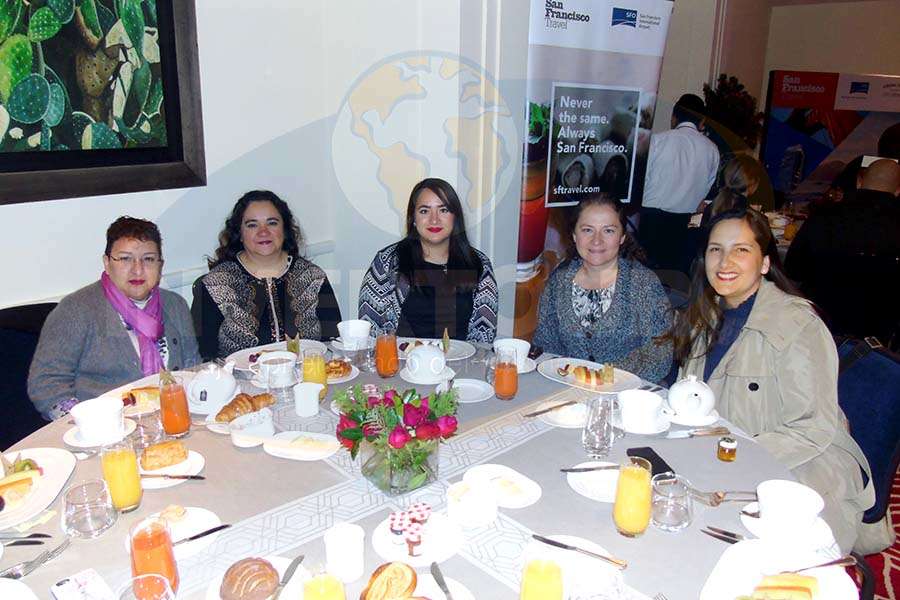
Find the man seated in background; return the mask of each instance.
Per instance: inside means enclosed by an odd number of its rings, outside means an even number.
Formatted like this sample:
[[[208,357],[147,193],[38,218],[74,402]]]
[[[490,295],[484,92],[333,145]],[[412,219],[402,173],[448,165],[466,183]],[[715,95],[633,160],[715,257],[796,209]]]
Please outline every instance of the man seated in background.
[[[858,337],[877,336],[885,345],[900,343],[897,330],[900,314],[896,298],[887,290],[900,279],[900,199],[900,165],[892,160],[881,158],[859,173],[856,193],[845,201],[824,207],[812,215],[799,230],[789,249],[785,263],[788,275],[799,283],[805,294],[822,309],[833,333]]]

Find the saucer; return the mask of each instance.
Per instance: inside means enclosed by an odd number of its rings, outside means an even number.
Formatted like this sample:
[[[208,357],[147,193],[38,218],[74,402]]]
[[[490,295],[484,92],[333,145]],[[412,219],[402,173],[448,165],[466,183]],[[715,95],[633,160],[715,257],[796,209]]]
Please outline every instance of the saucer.
[[[666,415],[661,415],[655,424],[645,429],[628,429],[623,426],[620,414],[615,412],[612,419],[612,423],[615,428],[625,431],[627,433],[639,435],[657,435],[665,432],[670,428],[671,423]]]
[[[342,338],[339,336],[331,341],[332,348],[341,352],[347,351],[351,352],[370,349],[375,347],[375,339],[371,337],[367,337],[367,345],[363,348],[359,348],[355,350],[346,350],[343,344]]]
[[[798,546],[813,549],[828,549],[835,545],[835,539],[829,526],[821,517],[817,517],[808,530],[801,532],[792,531],[786,532],[781,528],[774,527],[766,521],[764,517],[756,518],[750,517],[744,514],[740,514],[741,523],[748,531],[759,539],[783,541],[789,540]],[[759,506],[756,501],[743,506],[743,510],[749,512],[757,512]]]
[[[405,366],[399,373],[400,377],[406,382],[419,385],[434,385],[446,380],[453,378],[455,375],[455,371],[447,365],[444,369],[438,376],[433,376],[429,378],[416,379],[409,371],[407,367]]]
[[[205,465],[205,458],[198,452],[190,450],[188,454],[188,458],[179,463],[166,467],[149,471],[145,471],[139,464],[139,470],[140,474],[150,474],[154,475],[158,474],[179,475],[197,475],[202,471]],[[151,478],[141,478],[141,485],[144,490],[169,488],[190,481],[185,479]]]
[[[38,600],[38,597],[23,581],[5,578],[0,578],[0,596],[8,600]]]
[[[250,383],[255,387],[264,390],[266,390],[268,386],[267,382],[262,380],[258,376],[254,376],[250,379]],[[296,376],[292,376],[289,382],[281,386],[276,386],[276,389],[279,389],[292,387],[298,383],[298,379]]]
[[[494,493],[498,507],[503,508],[515,509],[527,507],[535,503],[541,498],[542,490],[539,484],[514,469],[498,464],[483,464],[468,469],[463,476],[463,481],[471,486],[481,482],[489,483]]]
[[[414,568],[427,567],[433,562],[443,562],[458,553],[464,541],[460,528],[444,514],[438,513],[433,513],[425,524],[420,549],[420,555],[414,557],[408,556],[407,544],[395,544],[389,529],[389,519],[385,518],[374,530],[371,537],[373,549],[384,561],[398,561],[406,563]]]
[[[711,425],[721,419],[719,414],[714,408],[710,414],[702,416],[684,416],[673,413],[668,417],[672,424],[691,427],[703,427]]]
[[[537,364],[535,360],[530,358],[526,358],[522,367],[517,369],[518,374],[526,374],[532,372],[537,368]]]
[[[583,428],[587,417],[587,406],[580,401],[574,404],[562,407],[538,416],[541,421],[555,427],[577,429]],[[538,410],[546,408],[559,402],[549,401],[538,406]]]
[[[475,379],[456,379],[453,384],[453,388],[458,392],[457,401],[462,404],[471,403],[478,403],[490,399],[494,394],[493,386],[483,381]]]
[[[63,442],[69,446],[79,448],[95,448],[104,444],[89,443],[82,438],[78,426],[74,426],[63,435]],[[136,422],[128,418],[124,418],[124,432],[122,437],[114,441],[120,441],[135,431],[136,427]],[[105,441],[106,444],[115,442]]]
[[[611,469],[577,473],[567,473],[567,482],[574,491],[592,500],[608,503],[614,503],[619,471]],[[575,465],[575,467],[614,466],[617,464],[606,461],[589,461]]]
[[[417,596],[429,598],[437,598],[446,597],[430,574],[417,574],[417,585],[414,592]],[[449,577],[445,577],[444,580],[454,600],[475,600],[475,596],[467,588],[457,581]]]

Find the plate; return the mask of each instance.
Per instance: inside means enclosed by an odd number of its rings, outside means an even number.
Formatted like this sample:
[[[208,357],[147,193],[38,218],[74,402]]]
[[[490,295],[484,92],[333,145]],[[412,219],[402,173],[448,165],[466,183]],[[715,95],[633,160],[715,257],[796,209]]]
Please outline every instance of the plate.
[[[189,450],[187,459],[174,465],[150,471],[146,471],[139,465],[139,470],[140,474],[195,475],[199,474],[203,469],[205,465],[205,459],[202,454],[192,450]],[[182,484],[191,480],[181,479],[153,478],[141,478],[142,489],[146,490],[167,488]]]
[[[700,600],[718,600],[750,594],[765,574],[817,564],[837,557],[809,550],[800,552],[796,548],[786,549],[780,544],[762,540],[745,540],[727,547],[706,581],[700,593]],[[855,600],[860,596],[855,585],[843,567],[829,567],[805,571],[804,574],[817,577],[819,585],[819,594],[816,600]]]
[[[583,428],[587,417],[587,407],[583,402],[578,402],[574,404],[562,407],[538,416],[541,421],[555,427],[578,429]],[[536,410],[540,410],[559,403],[558,401],[548,401],[539,405]]]
[[[417,584],[414,593],[417,596],[436,599],[445,597],[445,596],[431,574],[417,573]],[[444,580],[454,600],[475,600],[474,595],[467,588],[457,581],[451,578],[445,576]]]
[[[581,473],[567,473],[567,481],[571,488],[579,494],[595,501],[610,503],[614,503],[618,477],[618,470],[604,470]],[[617,463],[599,461],[590,461],[575,465],[575,467],[613,466]]]
[[[435,377],[422,379],[414,379],[405,366],[404,367],[399,374],[403,380],[416,385],[434,385],[455,377],[455,371],[447,365],[445,367],[441,374]]]
[[[267,390],[268,386],[268,383],[262,380],[258,376],[254,376],[249,379],[250,384],[257,388],[261,390]],[[297,377],[293,376],[290,382],[283,386],[277,386],[276,389],[290,388],[297,384],[299,381]],[[240,393],[240,390],[237,391]]]
[[[297,431],[286,431],[274,434],[273,439],[288,442],[292,442],[301,436],[329,444],[321,449],[287,448],[267,443],[263,443],[263,450],[270,455],[281,458],[304,461],[312,461],[321,460],[330,457],[342,446],[334,435]]]
[[[798,534],[794,532],[786,533],[773,527],[762,518],[754,518],[740,513],[740,518],[743,525],[749,532],[758,538],[767,540],[777,540],[782,543],[789,539],[792,545],[810,549],[827,550],[833,547],[837,550],[833,534],[827,523],[820,516],[815,520],[806,533]],[[758,512],[758,502],[753,502],[744,506],[743,510],[749,512]]]
[[[342,339],[339,335],[338,337],[331,341],[332,348],[341,352],[344,352],[345,350]],[[355,351],[366,349],[374,348],[375,344],[375,339],[371,337],[368,337],[368,342],[365,348],[360,348]],[[349,350],[349,352],[353,352],[355,350]]]
[[[63,442],[69,446],[79,448],[96,448],[103,444],[98,444],[88,443],[82,438],[78,427],[74,426],[67,431],[63,436]],[[123,439],[135,431],[136,427],[136,422],[130,419],[124,418],[124,432]]]
[[[158,374],[153,374],[113,389],[103,394],[105,396],[120,396],[125,392],[135,388],[157,386],[159,385],[159,379]],[[146,405],[126,406],[123,412],[126,417],[135,417],[154,412],[160,408],[158,401]],[[194,371],[179,370],[172,372],[180,377],[186,390],[195,375]]]
[[[72,453],[66,450],[57,448],[32,448],[19,451],[6,452],[5,457],[12,462],[17,456],[33,459],[43,470],[43,475],[34,485],[32,491],[21,505],[13,509],[3,511],[0,515],[0,530],[9,528],[31,519],[40,513],[54,501],[66,484],[76,465],[76,458]],[[0,597],[6,597],[0,593]]]
[[[328,378],[328,385],[340,384],[348,382],[358,377],[360,373],[359,369],[355,366],[351,364],[351,372],[347,375],[335,378]]]
[[[451,339],[449,351],[446,356],[446,361],[456,361],[465,359],[474,355],[476,351],[475,347],[468,342],[460,340]],[[411,344],[416,341],[420,341],[430,345],[434,345],[440,348],[442,347],[442,339],[417,338],[411,337],[401,337],[397,340],[399,344],[406,342]],[[410,345],[406,350],[400,352],[401,357],[405,359],[412,348]]]
[[[176,521],[169,521],[170,532],[173,543],[222,524],[221,519],[213,512],[204,508],[185,506],[185,517]],[[219,531],[190,542],[186,542],[173,546],[176,560],[182,560],[198,553],[212,543],[223,531]],[[130,555],[130,538],[126,535],[123,541],[126,549],[126,555]],[[160,512],[156,512],[148,516],[149,518],[159,518]]]
[[[613,414],[612,421],[613,427],[624,431],[627,433],[639,435],[657,435],[665,432],[670,428],[671,423],[666,415],[660,415],[659,419],[655,425],[646,429],[627,429],[623,426],[619,412],[614,412]]]
[[[37,595],[22,581],[5,578],[0,578],[0,598],[7,600],[38,600]]]
[[[287,599],[303,599],[303,582],[309,578],[309,573],[301,563],[298,567],[293,576],[282,591],[281,598]],[[221,600],[219,592],[224,575],[224,571],[213,579],[207,588],[205,600]],[[279,581],[291,562],[291,559],[278,556],[265,557],[279,573]]]
[[[555,561],[563,571],[564,598],[589,598],[605,592],[604,598],[625,598],[631,596],[625,594],[625,586],[622,574],[616,567],[597,559],[575,552],[559,548],[531,539],[522,554],[522,569],[529,560],[539,559]],[[611,553],[599,545],[586,539],[574,536],[562,535],[546,535],[551,539],[588,550],[600,554],[609,556]]]
[[[488,482],[493,489],[498,507],[514,509],[523,508],[534,504],[541,498],[542,490],[539,484],[515,470],[506,466],[497,464],[483,464],[468,469],[463,477],[463,481],[471,486],[477,485],[479,483]]]
[[[550,380],[567,385],[600,393],[609,393],[618,392],[639,387],[643,383],[641,378],[629,372],[616,368],[614,370],[614,383],[593,387],[578,383],[572,373],[562,377],[556,370],[568,364],[572,367],[583,366],[593,369],[599,369],[603,365],[586,360],[571,358],[552,358],[542,362],[536,367],[539,373]]]
[[[222,423],[215,421],[215,416],[219,411],[215,411],[208,414],[204,422],[206,423],[206,428],[213,433],[226,434],[230,434],[229,423]]]
[[[694,427],[703,427],[712,425],[720,419],[719,413],[714,409],[709,415],[701,416],[681,416],[676,413],[668,415],[669,420],[674,424],[683,426]]]
[[[250,355],[264,351],[287,350],[287,345],[286,341],[280,341],[241,350],[233,353],[226,358],[226,362],[230,360],[235,362],[235,370],[243,371],[249,373],[249,369],[250,363],[249,359]],[[327,351],[327,347],[321,341],[301,339],[300,342],[300,348],[301,352],[308,350],[317,350],[323,353],[323,356]]]
[[[473,379],[455,379],[453,383],[453,387],[457,392],[457,398],[458,402],[464,404],[481,402],[489,399],[494,396],[494,391],[492,386],[484,381]]]
[[[532,372],[537,368],[537,364],[535,360],[527,357],[526,358],[522,367],[517,369],[518,374],[526,374]]]
[[[420,555],[415,557],[409,556],[406,544],[397,545],[393,543],[393,536],[390,532],[387,518],[382,521],[375,529],[372,535],[372,545],[377,554],[386,561],[397,561],[404,562],[414,568],[427,567],[433,562],[440,563],[455,555],[461,547],[463,542],[463,537],[460,528],[445,515],[440,513],[433,513],[425,526],[420,547],[421,551]]]

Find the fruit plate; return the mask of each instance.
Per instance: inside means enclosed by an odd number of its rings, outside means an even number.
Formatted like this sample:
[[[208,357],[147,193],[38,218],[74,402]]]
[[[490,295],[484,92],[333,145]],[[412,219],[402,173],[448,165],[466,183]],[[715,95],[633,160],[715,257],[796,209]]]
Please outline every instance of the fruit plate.
[[[30,493],[19,506],[0,512],[0,530],[9,528],[31,519],[39,514],[53,502],[67,483],[76,465],[76,458],[72,453],[66,450],[57,448],[33,448],[20,451],[12,451],[5,454],[6,459],[11,462],[17,457],[33,459],[43,470],[43,474],[35,483]]]
[[[287,345],[286,341],[282,341],[248,348],[235,352],[228,356],[226,360],[235,362],[234,370],[241,371],[250,374],[250,355],[257,354],[267,351],[283,351],[287,349]],[[301,352],[308,350],[318,350],[324,355],[327,351],[327,347],[320,341],[304,339],[300,341],[300,348]]]
[[[618,368],[614,368],[614,383],[592,386],[577,382],[571,370],[578,366],[582,366],[592,369],[601,369],[602,365],[595,362],[579,359],[562,357],[545,360],[539,364],[537,370],[543,376],[553,381],[574,387],[600,393],[615,393],[639,387],[642,383],[642,379],[636,375]],[[565,375],[560,374],[557,369],[570,365],[569,373]]]
[[[446,356],[446,361],[456,361],[465,359],[474,355],[476,351],[475,347],[466,341],[451,339],[449,351]],[[423,345],[433,345],[442,349],[442,340],[438,339],[418,338],[402,337],[398,339],[398,346],[405,343],[409,345],[400,352],[400,358],[406,358],[411,350],[415,349],[415,343],[419,342]]]

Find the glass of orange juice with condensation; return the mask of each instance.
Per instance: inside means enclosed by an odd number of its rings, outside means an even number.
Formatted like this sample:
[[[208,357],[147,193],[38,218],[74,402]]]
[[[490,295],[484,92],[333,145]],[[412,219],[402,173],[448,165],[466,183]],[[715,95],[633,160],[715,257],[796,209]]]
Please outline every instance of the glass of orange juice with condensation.
[[[530,560],[524,568],[520,589],[520,600],[563,600],[563,581],[561,568],[557,563],[547,560]]]
[[[304,600],[345,600],[345,593],[343,583],[336,577],[328,573],[320,573],[307,580],[304,584]]]
[[[496,352],[496,360],[494,376],[494,387],[495,395],[498,399],[505,400],[510,400],[516,396],[518,385],[517,377],[518,375],[515,350],[511,348],[499,348]]]
[[[304,382],[319,383],[323,385],[319,395],[320,399],[324,398],[327,393],[327,375],[325,359],[323,353],[318,350],[306,350],[303,355],[303,360],[302,373]]]
[[[174,555],[170,531],[166,521],[158,518],[147,518],[134,525],[130,531],[131,559],[132,575],[157,574],[166,578],[173,591],[177,592],[179,583],[179,577]],[[146,599],[152,598],[152,594],[146,593]]]
[[[620,467],[613,511],[613,518],[619,533],[627,537],[637,537],[644,533],[650,523],[651,507],[651,465],[646,459],[638,457],[627,457]]]
[[[136,454],[131,444],[127,439],[123,441],[103,447],[101,453],[101,466],[103,477],[108,487],[113,505],[119,512],[128,512],[137,508],[140,504],[142,497],[142,489]]]
[[[376,338],[375,355],[376,370],[379,376],[386,378],[396,375],[399,369],[399,362],[397,340],[396,336],[394,332],[386,332],[381,334]]]

